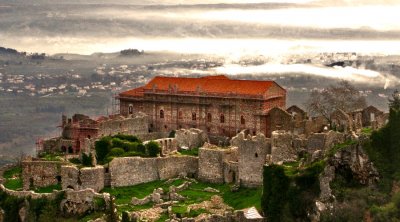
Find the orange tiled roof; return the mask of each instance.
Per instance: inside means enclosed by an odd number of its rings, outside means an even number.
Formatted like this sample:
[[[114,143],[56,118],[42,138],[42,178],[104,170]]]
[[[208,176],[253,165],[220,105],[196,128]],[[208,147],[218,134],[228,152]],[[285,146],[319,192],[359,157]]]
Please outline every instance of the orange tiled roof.
[[[148,83],[145,86],[134,89],[127,91],[121,93],[120,96],[138,97],[143,96],[145,90],[150,90],[154,89],[158,90],[167,91],[176,87],[178,92],[184,92],[193,93],[200,92],[220,94],[227,94],[231,93],[241,95],[259,96],[264,94],[275,82],[271,81],[242,80],[238,80],[230,79],[223,75],[217,76],[209,76],[198,78],[169,77],[163,77],[159,76],[154,78]]]

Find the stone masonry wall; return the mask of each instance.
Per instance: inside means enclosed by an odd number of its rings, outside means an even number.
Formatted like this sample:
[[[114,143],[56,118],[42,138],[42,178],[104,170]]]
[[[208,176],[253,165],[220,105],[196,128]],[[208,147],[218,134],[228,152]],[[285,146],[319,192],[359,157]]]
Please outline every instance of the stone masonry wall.
[[[218,183],[223,183],[225,178],[224,171],[225,166],[226,162],[233,161],[237,161],[238,150],[235,148],[224,149],[216,147],[211,146],[207,143],[205,146],[199,149],[199,172],[198,179],[205,182]]]
[[[197,177],[198,171],[198,159],[197,157],[189,156],[169,156],[171,157],[163,158],[159,158],[157,159],[157,163],[159,179],[163,180],[164,179],[168,179],[176,177],[181,176]]]
[[[104,188],[104,167],[102,166],[91,167],[87,167],[80,169],[74,166],[62,166],[61,169],[62,185],[62,189],[71,188],[77,190],[83,189],[90,188],[97,192]]]
[[[98,135],[101,136],[105,136],[118,134],[118,133],[134,135],[148,133],[148,118],[145,114],[141,113],[137,113],[137,115],[135,116],[130,116],[126,117],[126,118],[121,116],[106,120],[99,123],[99,130]]]
[[[154,181],[159,179],[159,176],[157,166],[157,158],[152,158],[130,157],[125,157],[121,158],[116,158],[111,161],[109,165],[109,169],[111,176],[111,187],[127,186]]]
[[[23,190],[29,190],[31,186],[36,187],[44,187],[57,184],[59,181],[58,179],[61,174],[61,168],[62,162],[52,161],[22,161],[22,168]]]
[[[110,164],[109,170],[111,175],[111,186],[114,187],[135,185],[137,184],[149,182],[162,179],[167,179],[179,176],[180,175],[197,175],[198,163],[198,157],[182,156],[170,156],[168,157],[149,158],[133,157],[115,158]]]
[[[243,131],[236,136],[231,141],[232,146],[238,147],[239,153],[238,167],[240,184],[247,187],[253,187],[262,185],[263,171],[263,167],[266,162],[266,156],[270,153],[271,145],[270,140],[266,138],[263,134],[258,134],[252,137],[250,135],[246,135]]]

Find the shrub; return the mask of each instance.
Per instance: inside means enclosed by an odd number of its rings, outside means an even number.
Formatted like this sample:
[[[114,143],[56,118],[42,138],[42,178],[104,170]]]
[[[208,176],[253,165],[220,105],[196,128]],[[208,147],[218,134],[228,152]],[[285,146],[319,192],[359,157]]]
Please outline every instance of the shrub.
[[[119,138],[114,138],[111,140],[112,146],[113,147],[123,147],[124,142]]]
[[[170,131],[168,138],[169,137],[170,138],[174,138],[176,133],[176,132],[177,131],[174,130]]]
[[[141,142],[136,136],[130,135],[118,134],[113,137],[116,138],[123,140],[126,140],[130,142],[136,142],[141,143]]]
[[[118,156],[123,156],[125,152],[124,149],[120,148],[112,148],[110,152],[109,151],[109,156],[120,157]]]
[[[97,159],[100,163],[104,161],[105,158],[109,152],[111,148],[111,138],[109,137],[104,137],[99,140],[95,142],[95,147],[97,158]]]
[[[92,155],[90,152],[89,155],[88,155],[84,153],[83,152],[81,157],[82,159],[82,165],[85,166],[93,166],[92,163]]]
[[[153,157],[157,157],[160,153],[161,149],[158,143],[154,141],[151,141],[149,142],[145,145],[148,156]]]
[[[137,150],[137,152],[139,152],[143,154],[147,153],[146,152],[146,148],[145,145],[144,145],[141,143],[139,143],[136,148]]]

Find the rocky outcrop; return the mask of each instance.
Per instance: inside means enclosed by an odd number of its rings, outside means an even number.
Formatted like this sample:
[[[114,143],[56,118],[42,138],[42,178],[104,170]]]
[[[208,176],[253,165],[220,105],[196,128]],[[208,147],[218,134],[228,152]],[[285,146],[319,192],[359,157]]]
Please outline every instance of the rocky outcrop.
[[[379,179],[379,174],[377,170],[373,165],[366,153],[364,151],[361,144],[358,143],[350,145],[346,148],[339,151],[329,160],[329,165],[334,166],[336,170],[342,167],[348,167],[351,171],[353,173],[353,177],[361,184],[366,185],[371,185],[376,183]]]

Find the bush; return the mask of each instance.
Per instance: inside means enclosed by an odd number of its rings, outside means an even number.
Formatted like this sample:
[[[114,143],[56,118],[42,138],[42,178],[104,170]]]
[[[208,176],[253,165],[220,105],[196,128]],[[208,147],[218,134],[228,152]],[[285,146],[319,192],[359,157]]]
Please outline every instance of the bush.
[[[111,138],[109,137],[104,137],[99,140],[95,142],[95,148],[98,162],[102,163],[109,152],[111,148]]]
[[[157,157],[159,153],[160,155],[161,149],[158,143],[154,141],[151,141],[149,142],[145,145],[148,156],[153,157]]]
[[[130,135],[118,134],[113,137],[116,138],[123,140],[126,140],[130,142],[136,142],[141,143],[140,138],[139,140],[136,136]]]
[[[111,140],[112,146],[113,147],[123,147],[124,142],[119,138],[114,138]]]
[[[88,155],[84,153],[83,152],[81,157],[82,159],[82,165],[85,166],[93,166],[92,163],[92,155],[91,153]]]
[[[145,145],[144,145],[141,143],[139,143],[136,148],[137,150],[137,152],[144,154],[146,153],[146,149]]]
[[[124,149],[120,148],[112,148],[110,152],[109,151],[109,156],[120,157],[118,156],[123,156],[125,152]]]

